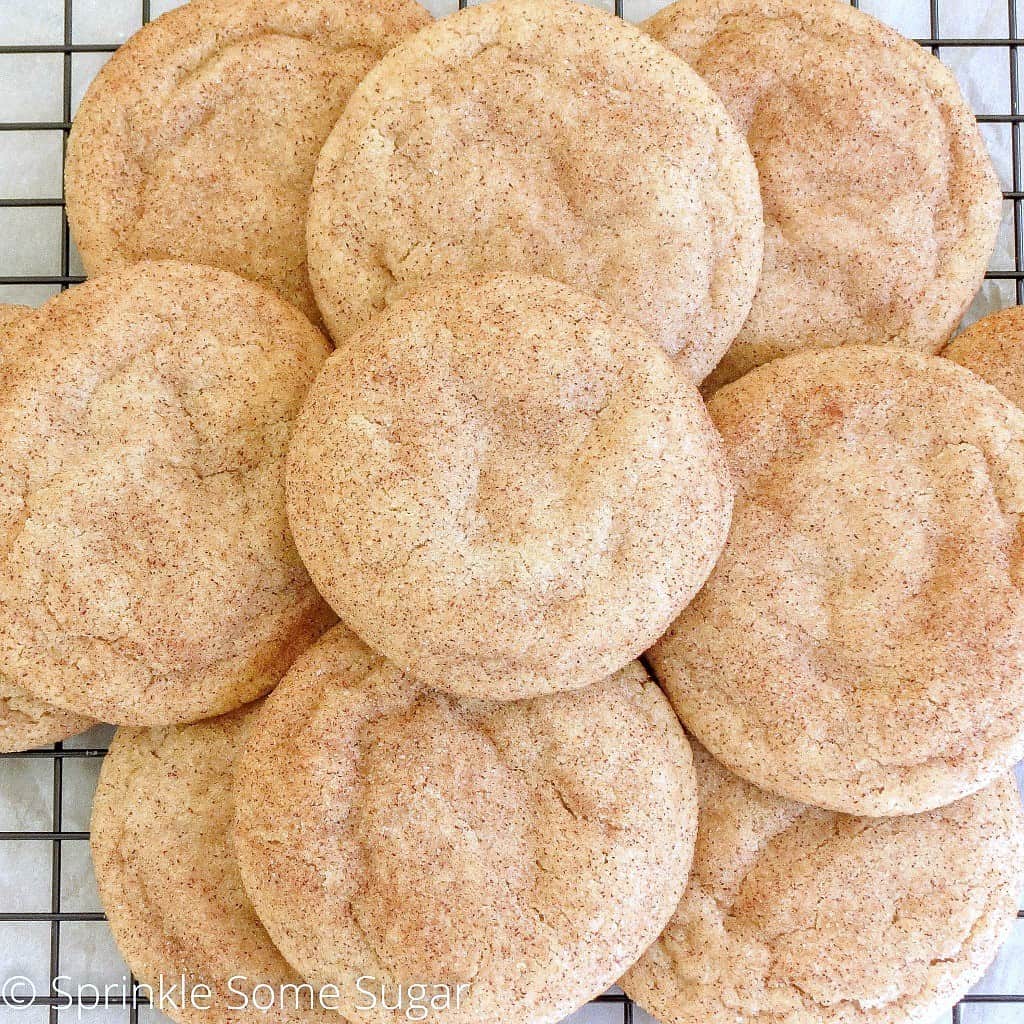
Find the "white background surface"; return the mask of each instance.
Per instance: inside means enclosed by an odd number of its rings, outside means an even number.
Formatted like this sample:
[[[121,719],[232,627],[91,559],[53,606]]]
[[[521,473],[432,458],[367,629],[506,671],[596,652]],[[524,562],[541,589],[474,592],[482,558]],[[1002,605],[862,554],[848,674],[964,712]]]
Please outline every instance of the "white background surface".
[[[0,122],[60,122],[63,116],[63,54],[0,54]],[[61,275],[61,209],[57,206],[0,208],[0,277]],[[60,198],[62,131],[0,132],[0,198]],[[48,831],[52,826],[53,768],[50,759],[0,760],[0,831]],[[50,911],[51,842],[0,841],[0,912]],[[953,69],[977,113],[1000,114],[1010,112],[1010,53],[1006,47],[949,47],[942,48],[939,57]],[[63,922],[60,931],[60,970],[78,983],[117,983],[128,973],[103,922]],[[64,40],[63,0],[0,0],[0,45],[60,44]],[[120,43],[141,25],[141,0],[73,0],[72,43],[77,44]],[[32,978],[44,992],[48,977],[51,935],[49,923],[0,923],[0,980],[19,973]],[[939,22],[933,35],[951,39],[973,37],[1004,38],[1009,34],[1007,0],[939,0]],[[99,911],[86,841],[79,839],[62,842],[62,911]],[[63,763],[63,830],[85,832],[100,760],[67,758]],[[977,992],[1024,994],[1024,920],[1017,920],[1013,936]],[[932,37],[928,0],[862,0],[862,7],[914,38]],[[1005,190],[1013,188],[1011,128],[1006,123],[981,126]],[[1024,1003],[997,1006],[974,1003],[961,1006],[961,1024],[1024,1024]],[[987,281],[968,316],[968,321],[1015,301],[1012,281]],[[73,108],[108,53],[74,53],[71,57]],[[58,284],[0,284],[0,302],[40,303],[59,289]],[[1006,201],[1002,233],[990,269],[1014,270],[1013,202]],[[573,1024],[621,1024],[622,1006],[606,1004],[589,1006],[573,1017]],[[0,1009],[0,1024],[44,1024],[47,1009]],[[127,1009],[84,1010],[81,1019],[92,1024],[127,1022]],[[625,17],[638,22],[662,5],[659,0],[625,0]],[[102,729],[69,742],[68,746],[106,746],[109,730]],[[435,16],[454,10],[457,0],[425,0]],[[152,17],[177,4],[170,0],[152,0]],[[141,1010],[139,1020],[152,1024],[162,1019],[154,1011]],[[78,1011],[61,1011],[60,1024],[78,1020]],[[72,251],[70,273],[81,274],[80,264]],[[636,1010],[637,1024],[648,1024],[648,1017]],[[1024,19],[1024,0],[1017,1]]]

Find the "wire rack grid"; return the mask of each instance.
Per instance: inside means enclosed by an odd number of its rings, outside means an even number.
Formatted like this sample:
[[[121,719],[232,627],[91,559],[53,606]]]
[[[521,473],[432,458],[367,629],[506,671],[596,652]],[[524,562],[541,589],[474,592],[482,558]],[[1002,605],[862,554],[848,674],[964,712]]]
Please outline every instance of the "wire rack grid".
[[[0,928],[35,928],[34,939],[19,931],[9,940],[24,946],[23,955],[36,958],[37,993],[27,1007],[0,1006],[0,1024],[68,1024],[72,1019],[150,1024],[160,1019],[127,976],[129,992],[71,1003],[54,989],[55,979],[68,973],[66,954],[81,938],[70,931],[83,925],[106,930],[100,908],[78,909],[68,897],[69,877],[90,878],[86,808],[99,763],[106,752],[110,731],[103,728],[45,750],[0,756],[0,851],[31,847],[49,854],[35,860],[40,883],[48,889],[48,905],[24,909],[6,909],[17,902],[0,876]],[[944,50],[977,53],[987,62],[1000,62],[1007,72],[1008,96],[1004,109],[977,113],[981,128],[1008,134],[1008,165],[1004,170],[1004,224],[1009,258],[988,271],[988,299],[979,312],[1024,301],[1024,190],[1019,53],[1024,44],[1018,28],[1017,0],[1007,0],[1005,35],[973,36],[944,35],[938,0],[918,0],[926,6],[927,35],[916,40],[942,60]],[[41,133],[59,141],[61,162],[75,106],[88,77],[120,42],[77,41],[72,0],[62,0],[60,41],[28,42],[0,37],[0,90],[5,89],[4,59],[31,54],[49,60],[50,71],[60,77],[59,119],[25,120],[0,121],[0,150],[14,133]],[[0,301],[37,302],[84,279],[68,230],[62,185],[47,194],[45,183],[30,179],[17,195],[0,195],[0,213],[7,210],[52,211],[56,273],[9,272],[17,256],[10,241],[0,248]],[[951,1011],[951,1024],[1024,1024],[1024,985],[1010,992],[990,983],[973,992]],[[637,1024],[651,1019],[618,990],[611,990],[575,1015],[578,1024]],[[14,820],[3,812],[16,781],[20,789],[33,788],[38,813]],[[138,5],[135,23],[144,25],[177,0],[129,0]],[[636,20],[654,10],[633,11],[628,0],[607,0],[614,14]],[[887,0],[850,0],[884,17]],[[0,873],[17,854],[0,854]],[[36,0],[0,0],[29,8]],[[1017,933],[1024,933],[1024,912],[1018,911]],[[67,812],[69,794],[79,805],[74,814]],[[84,76],[74,63],[85,59]]]

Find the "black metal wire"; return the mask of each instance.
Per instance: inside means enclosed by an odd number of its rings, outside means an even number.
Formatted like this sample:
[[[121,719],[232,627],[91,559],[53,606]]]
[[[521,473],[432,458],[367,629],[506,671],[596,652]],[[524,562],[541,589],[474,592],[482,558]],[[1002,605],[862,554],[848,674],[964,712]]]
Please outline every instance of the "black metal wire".
[[[30,1005],[48,1007],[49,1024],[58,1024],[58,1007],[68,1005],[67,998],[56,994],[53,982],[60,972],[61,925],[65,923],[100,923],[106,920],[102,912],[72,912],[61,909],[62,843],[86,843],[89,832],[63,830],[63,767],[66,760],[103,758],[106,747],[69,748],[60,743],[49,749],[0,755],[0,771],[4,760],[47,759],[52,762],[51,830],[47,831],[0,831],[0,841],[42,841],[51,844],[51,895],[49,912],[0,912],[0,924],[44,923],[50,926],[48,992],[36,996]],[[1009,61],[1010,107],[1006,113],[976,115],[979,124],[1009,125],[1012,162],[1012,188],[1003,192],[1004,199],[1012,203],[1014,235],[1014,270],[988,271],[985,279],[1014,281],[1016,302],[1024,305],[1024,183],[1021,129],[1024,113],[1021,109],[1019,85],[1019,50],[1024,44],[1019,32],[1015,0],[1007,0],[1007,36],[994,38],[943,37],[939,0],[929,0],[929,36],[916,41],[940,57],[943,47],[1005,50]],[[64,0],[63,38],[60,44],[0,44],[0,56],[28,54],[62,54],[62,117],[61,121],[0,123],[0,133],[29,131],[62,132],[64,146],[71,126],[73,67],[75,55],[114,52],[117,43],[74,43],[72,0]],[[71,273],[71,244],[62,185],[60,197],[0,197],[0,208],[61,208],[59,274],[13,275],[0,276],[0,285],[51,285],[63,290],[84,279]],[[963,1004],[1021,1005],[1021,1019],[1024,1023],[1024,993],[969,994],[952,1010],[951,1024],[961,1024]],[[136,980],[132,976],[130,996],[102,996],[97,1005],[108,1007],[127,1007],[129,1024],[138,1024],[139,1008],[149,1004],[138,992]],[[619,992],[603,994],[592,1002],[622,1005],[622,1024],[634,1024],[634,1003]],[[151,20],[151,0],[140,0],[143,25]],[[615,15],[623,16],[623,0],[613,0]],[[466,7],[469,0],[458,0],[459,9]],[[1018,918],[1024,920],[1024,911],[1018,911]],[[855,8],[860,0],[849,0]]]

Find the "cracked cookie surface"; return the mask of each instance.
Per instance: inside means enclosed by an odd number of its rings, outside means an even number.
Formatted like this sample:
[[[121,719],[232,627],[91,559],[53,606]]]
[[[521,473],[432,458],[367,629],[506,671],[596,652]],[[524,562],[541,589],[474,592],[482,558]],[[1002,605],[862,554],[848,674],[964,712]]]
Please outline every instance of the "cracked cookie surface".
[[[977,377],[947,360],[880,346],[852,346],[794,355],[759,368],[716,394],[708,408],[725,442],[737,490],[729,540],[707,583],[649,654],[650,663],[685,724],[710,751],[738,774],[783,796],[849,813],[883,815],[924,811],[975,791],[1012,767],[1024,754],[1024,617],[1021,516],[1024,505],[1024,414]]]
[[[217,266],[263,283],[316,319],[318,314],[307,277],[304,234],[307,198],[317,154],[358,81],[393,43],[431,21],[426,11],[413,0],[205,0],[172,10],[137,32],[99,72],[77,112],[68,145],[66,182],[68,218],[89,274],[140,260],[171,258]]]
[[[738,779],[694,743],[700,822],[688,888],[668,927],[619,983],[629,996],[665,1024],[732,1024],[736,1021],[812,1021],[827,1024],[930,1024],[978,982],[1013,925],[1024,874],[1024,829],[1018,792],[1012,774],[947,807],[911,816],[883,819],[849,817],[781,799]]]
[[[867,14],[832,0],[679,0],[644,23],[643,28],[693,66],[722,99],[739,129],[745,134],[757,164],[765,219],[764,268],[748,319],[705,387],[709,392],[760,364],[798,349],[860,343],[899,345],[935,353],[953,332],[980,284],[995,242],[1001,213],[1001,190],[972,113],[952,75],[932,54]]]
[[[145,263],[99,277],[65,292],[15,326],[17,358],[0,363],[0,675],[44,700],[103,721],[142,725],[186,721],[221,713],[259,696],[272,686],[292,661],[333,619],[299,561],[286,526],[283,457],[293,417],[328,348],[326,340],[299,312],[265,289],[222,271],[176,263]]]
[[[733,495],[724,453],[695,387],[642,330],[597,301],[546,278],[503,276],[445,282],[396,302],[328,359],[303,406],[288,457],[288,509],[297,545],[318,587],[342,620],[379,652],[439,690],[508,700],[590,684],[623,666],[657,639],[706,578],[725,540]]]
[[[287,959],[314,983],[340,985],[342,1015],[371,1024],[393,1024],[405,1019],[403,1010],[366,1009],[355,980],[366,975],[393,999],[397,984],[468,983],[472,988],[462,1004],[427,1016],[438,1024],[555,1023],[613,982],[657,935],[681,897],[692,854],[696,806],[689,744],[665,697],[637,662],[591,688],[506,704],[454,698],[424,688],[338,626],[304,654],[266,701],[251,731],[236,777],[235,845],[244,884],[266,928]]]
[[[32,749],[63,740],[84,731],[95,724],[93,720],[39,700],[0,675],[0,752],[12,752]],[[29,307],[10,304],[0,304],[0,366],[10,355],[16,337],[7,329],[34,311]]]
[[[632,26],[591,7],[562,0],[498,0],[449,16],[396,47],[358,86],[318,159],[308,219],[310,275],[325,321],[339,344],[383,305],[441,275],[511,271],[548,276],[599,297],[640,323],[698,381],[711,370],[741,326],[754,292],[761,261],[762,223],[756,172],[749,151],[717,98],[687,66]]]
[[[231,843],[234,765],[259,706],[249,706],[224,716],[190,725],[138,730],[123,728],[117,732],[103,764],[93,806],[90,841],[98,891],[117,945],[136,978],[158,990],[161,976],[169,986],[184,974],[192,987],[204,983],[214,991],[209,1006],[164,1009],[178,1024],[223,1024],[251,1017],[270,1024],[335,1024],[340,1019],[333,1010],[293,1010],[290,999],[277,1000],[269,1011],[231,1012],[245,997],[267,999],[253,989],[266,984],[274,989],[303,982],[274,946],[245,894]]]

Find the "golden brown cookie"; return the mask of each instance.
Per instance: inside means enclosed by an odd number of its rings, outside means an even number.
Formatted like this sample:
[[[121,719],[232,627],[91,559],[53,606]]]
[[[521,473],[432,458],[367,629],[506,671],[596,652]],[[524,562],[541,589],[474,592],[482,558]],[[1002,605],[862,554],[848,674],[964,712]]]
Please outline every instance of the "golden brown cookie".
[[[171,258],[217,266],[265,284],[315,318],[317,313],[307,277],[304,234],[307,197],[317,154],[357,82],[390,46],[431,19],[415,0],[206,0],[174,9],[143,28],[121,47],[92,83],[76,115],[68,146],[66,180],[68,218],[89,274],[141,260]]]
[[[92,720],[42,702],[0,676],[0,753],[28,750],[66,739],[94,725]],[[0,364],[9,353],[12,340],[10,328],[33,312],[30,307],[0,303]]]
[[[956,338],[943,350],[942,355],[967,368],[998,389],[1003,395],[1020,408],[1024,408],[1024,307],[1013,306],[985,317],[974,324]]]
[[[705,384],[708,392],[764,362],[801,348],[860,343],[899,345],[935,353],[952,333],[981,283],[995,240],[1001,213],[1000,188],[972,114],[951,73],[927,51],[869,15],[836,0],[679,0],[644,23],[643,28],[689,63],[719,95],[750,145],[758,168],[765,220],[764,269],[750,315],[721,364]]]
[[[234,815],[233,788],[235,761],[258,709],[253,705],[203,723],[144,730],[119,729],[103,765],[93,805],[90,841],[98,890],[118,947],[138,981],[157,990],[162,976],[165,986],[187,979],[188,994],[176,992],[164,1012],[180,1024],[219,1024],[246,1019],[274,1024],[330,1024],[339,1020],[336,1011],[322,1004],[316,992],[299,991],[292,999],[282,986],[304,984],[274,946],[246,896],[230,839]],[[212,991],[206,1006],[194,997],[202,984]]]
[[[698,381],[714,366],[744,321],[756,286],[762,247],[761,207],[753,160],[718,99],[690,69],[635,28],[605,12],[567,0],[496,0],[443,19],[395,48],[360,84],[319,156],[309,211],[308,240],[311,279],[324,319],[337,342],[346,338],[384,304],[439,275],[511,271],[549,276],[600,298],[639,322]]]
[[[112,723],[163,724],[218,715],[262,695],[332,619],[301,565],[287,530],[284,494],[284,455],[293,417],[329,346],[302,314],[265,289],[221,270],[166,262],[140,264],[95,279],[62,294],[15,326],[18,359],[0,365],[0,672],[6,681],[58,706]]]
[[[398,300],[326,362],[303,407],[289,452],[288,503],[296,544],[318,588],[346,623],[379,652],[437,689],[487,698],[512,699],[592,684],[624,666],[659,637],[708,575],[727,535],[732,493],[724,452],[696,389],[642,330],[596,300],[542,277],[505,276],[451,280]]]
[[[716,394],[709,408],[726,446],[738,491],[729,540],[705,587],[650,653],[650,663],[683,721],[715,756],[747,780],[786,797],[848,813],[883,815],[913,813],[949,803],[994,781],[1024,756],[1024,541],[1020,516],[1024,503],[1024,415],[994,389],[948,360],[892,348],[853,346],[795,355],[763,366]]]
[[[285,957],[314,984],[338,984],[343,1017],[368,1024],[400,1024],[410,1003],[393,1012],[401,985],[448,986],[453,1005],[431,1008],[424,1019],[438,1024],[504,1021],[553,1024],[610,985],[657,936],[683,893],[692,853],[696,806],[689,744],[667,701],[637,662],[587,689],[505,704],[450,698],[424,687],[372,652],[340,625],[304,654],[268,699],[252,728],[237,773],[235,846],[245,886],[263,923]]]
[[[776,798],[737,778],[694,745],[701,815],[693,866],[685,894],[669,926],[620,983],[627,993],[664,1024],[732,1024],[739,1020],[815,1021],[819,1024],[909,1024],[936,1020],[979,980],[1013,925],[1024,876],[1024,823],[1014,777],[1004,776],[976,794],[938,810],[907,817],[872,819],[845,816]]]

